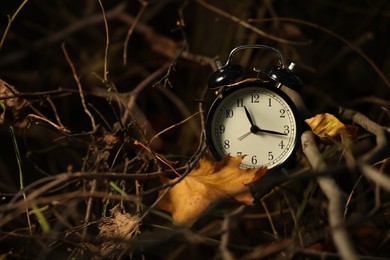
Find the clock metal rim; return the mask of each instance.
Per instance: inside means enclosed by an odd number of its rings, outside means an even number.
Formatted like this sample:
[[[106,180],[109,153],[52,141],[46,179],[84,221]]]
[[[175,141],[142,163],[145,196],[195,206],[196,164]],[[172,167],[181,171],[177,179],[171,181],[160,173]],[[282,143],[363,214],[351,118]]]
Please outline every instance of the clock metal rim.
[[[294,103],[288,95],[280,89],[275,86],[273,81],[264,81],[259,79],[257,80],[245,80],[240,83],[235,83],[233,87],[231,87],[223,92],[223,98],[216,98],[212,104],[208,112],[206,120],[206,140],[210,150],[216,160],[220,160],[226,155],[222,155],[217,151],[220,149],[216,148],[216,143],[212,140],[212,134],[213,128],[211,130],[212,120],[217,108],[221,102],[223,102],[224,98],[243,88],[257,87],[266,89],[273,92],[281,97],[287,104],[290,108],[293,116],[295,120],[296,128],[294,141],[292,145],[292,149],[287,158],[278,164],[271,167],[274,170],[279,168],[285,165],[293,158],[295,153],[299,146],[299,137],[302,131],[301,118],[296,107]]]

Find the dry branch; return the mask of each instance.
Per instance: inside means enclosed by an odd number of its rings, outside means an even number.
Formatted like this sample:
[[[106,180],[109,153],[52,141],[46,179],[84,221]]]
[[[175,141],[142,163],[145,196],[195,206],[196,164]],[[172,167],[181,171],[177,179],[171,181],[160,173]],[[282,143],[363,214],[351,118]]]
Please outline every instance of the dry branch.
[[[389,151],[389,147],[387,135],[388,135],[386,128],[381,126],[368,118],[368,117],[359,112],[354,111],[350,109],[340,108],[339,112],[342,117],[348,120],[352,120],[355,123],[361,126],[362,128],[375,135],[376,139],[376,147],[359,158],[359,160],[365,163],[372,164],[383,159],[384,157],[388,155]]]
[[[301,42],[293,41],[275,36],[265,32],[254,26],[248,23],[240,18],[229,13],[212,5],[207,3],[203,0],[196,0],[197,3],[203,7],[224,17],[252,31],[265,38],[265,39],[269,39],[282,43],[296,45],[306,45],[310,43],[308,42]]]
[[[335,181],[330,177],[324,176],[317,178],[318,184],[328,199],[328,216],[331,229],[330,231],[333,238],[334,244],[343,259],[358,259],[356,251],[346,228],[343,216],[343,212],[342,193]],[[314,138],[314,134],[310,131],[307,131],[302,134],[302,145],[303,153],[305,154],[313,169],[318,170],[325,169],[326,165],[317,146]]]
[[[381,187],[385,190],[390,193],[390,177],[386,175],[385,174],[385,173],[379,171],[366,164],[362,163],[359,165],[362,172],[368,179],[369,179],[375,182],[375,184]]]

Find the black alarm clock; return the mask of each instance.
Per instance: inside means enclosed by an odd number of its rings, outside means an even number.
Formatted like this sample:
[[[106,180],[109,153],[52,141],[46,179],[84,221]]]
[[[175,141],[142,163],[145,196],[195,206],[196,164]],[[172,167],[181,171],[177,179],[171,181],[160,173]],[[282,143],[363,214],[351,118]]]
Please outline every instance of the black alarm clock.
[[[296,89],[300,87],[302,83],[298,77],[292,73],[293,63],[289,67],[285,66],[282,56],[278,50],[267,45],[240,45],[231,51],[227,61],[224,66],[219,65],[218,70],[211,75],[209,79],[208,87],[215,92],[217,96],[209,110],[206,121],[206,139],[210,150],[216,159],[220,160],[227,155],[235,156],[244,155],[240,168],[254,168],[265,167],[269,169],[279,167],[286,163],[294,154],[298,145],[301,131],[300,117],[295,105],[289,97],[281,88],[286,87]],[[270,50],[277,54],[279,65],[266,70],[253,69],[257,72],[257,77],[248,77],[245,69],[239,65],[230,63],[236,51],[253,48]]]

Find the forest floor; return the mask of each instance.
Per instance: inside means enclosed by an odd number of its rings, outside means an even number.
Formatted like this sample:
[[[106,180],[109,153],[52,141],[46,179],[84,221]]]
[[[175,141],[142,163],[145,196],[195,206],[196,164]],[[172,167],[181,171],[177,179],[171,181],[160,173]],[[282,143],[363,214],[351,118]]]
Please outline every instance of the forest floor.
[[[178,0],[158,1],[139,0],[25,1],[0,1],[0,259],[48,259],[57,258],[92,259],[383,259],[390,258],[390,169],[389,165],[390,87],[390,5],[388,1],[335,1],[331,0],[297,1],[233,1]],[[205,138],[205,118],[215,95],[207,86],[210,74],[217,70],[216,59],[224,63],[233,47],[248,44],[262,44],[278,49],[287,63],[295,62],[294,72],[303,81],[297,106],[304,109],[303,119],[327,115],[331,118],[316,128],[305,122],[291,165],[271,173],[264,169],[241,170],[237,157],[228,157],[218,162],[214,161]],[[253,67],[264,71],[278,64],[274,54],[265,50],[249,49],[235,56],[234,62],[253,72]],[[202,175],[213,176],[206,180]]]

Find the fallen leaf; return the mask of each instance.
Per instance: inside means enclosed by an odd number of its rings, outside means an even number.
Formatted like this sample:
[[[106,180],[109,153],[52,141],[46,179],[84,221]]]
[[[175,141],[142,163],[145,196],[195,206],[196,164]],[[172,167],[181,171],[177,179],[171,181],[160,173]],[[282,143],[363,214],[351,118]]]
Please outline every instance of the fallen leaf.
[[[133,216],[127,213],[120,212],[119,207],[114,207],[111,211],[112,217],[102,218],[98,226],[99,230],[98,238],[104,238],[104,242],[100,245],[100,253],[104,256],[108,257],[113,258],[114,254],[120,252],[120,249],[126,248],[127,240],[131,240],[140,233],[139,226],[140,228],[140,218],[135,215]],[[125,240],[121,243],[118,243],[121,239]]]
[[[0,114],[0,125],[4,125],[5,121],[6,110],[9,110],[9,116],[13,117],[9,121],[14,121],[13,124],[21,127],[25,126],[27,121],[21,115],[21,110],[27,106],[28,102],[21,98],[16,96],[19,94],[18,90],[14,87],[6,82],[0,79],[0,98],[4,99],[0,101],[0,106],[2,111]]]
[[[315,116],[311,118],[305,120],[305,121],[316,135],[325,143],[330,143],[329,137],[338,139],[340,136],[344,136],[352,140],[356,139],[357,133],[358,128],[354,126],[350,125],[345,125],[337,119],[334,115],[327,113],[322,113]]]
[[[181,181],[173,186],[157,204],[157,208],[167,211],[172,214],[175,223],[191,226],[213,202],[223,198],[230,198],[234,197],[244,203],[250,204],[254,198],[247,196],[242,196],[250,193],[249,188],[247,184],[257,180],[267,172],[267,168],[247,169],[241,169],[239,166],[243,157],[241,156],[235,157],[227,156],[223,159],[215,164],[206,158],[202,158],[199,162],[198,166],[194,169]],[[178,178],[171,180],[163,176],[162,183],[174,183]],[[163,191],[159,193],[162,195]]]

